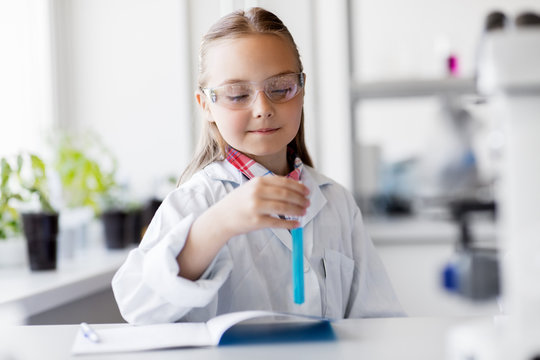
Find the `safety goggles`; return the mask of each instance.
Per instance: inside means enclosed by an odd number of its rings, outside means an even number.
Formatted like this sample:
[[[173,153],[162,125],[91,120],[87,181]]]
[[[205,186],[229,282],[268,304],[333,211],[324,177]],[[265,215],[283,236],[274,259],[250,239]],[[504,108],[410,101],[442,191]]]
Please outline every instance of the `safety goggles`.
[[[259,82],[240,82],[228,84],[213,88],[201,88],[201,91],[215,104],[232,109],[245,109],[252,106],[259,92],[264,92],[268,99],[274,103],[283,103],[288,101],[295,97],[301,90],[304,86],[305,74],[301,73],[288,73],[274,76]]]

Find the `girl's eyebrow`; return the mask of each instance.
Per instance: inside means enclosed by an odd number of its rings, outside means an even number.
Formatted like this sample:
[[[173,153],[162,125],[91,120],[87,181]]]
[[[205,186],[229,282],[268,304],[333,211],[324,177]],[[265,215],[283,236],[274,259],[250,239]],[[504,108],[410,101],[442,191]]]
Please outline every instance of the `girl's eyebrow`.
[[[220,86],[238,83],[248,83],[252,82],[250,80],[240,79],[228,79],[217,85]],[[295,71],[287,70],[272,75],[263,80],[263,81],[276,76],[287,74],[296,73]]]
[[[219,84],[219,86],[230,84],[239,83],[249,82],[248,80],[238,79],[228,79]]]

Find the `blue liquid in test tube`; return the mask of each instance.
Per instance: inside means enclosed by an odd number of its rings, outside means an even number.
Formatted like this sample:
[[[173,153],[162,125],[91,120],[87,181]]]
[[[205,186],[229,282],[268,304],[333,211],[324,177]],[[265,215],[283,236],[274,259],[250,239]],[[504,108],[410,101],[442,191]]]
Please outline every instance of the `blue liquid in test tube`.
[[[299,304],[304,303],[304,281],[303,258],[303,228],[299,227],[291,230],[292,238],[292,264],[294,303]]]

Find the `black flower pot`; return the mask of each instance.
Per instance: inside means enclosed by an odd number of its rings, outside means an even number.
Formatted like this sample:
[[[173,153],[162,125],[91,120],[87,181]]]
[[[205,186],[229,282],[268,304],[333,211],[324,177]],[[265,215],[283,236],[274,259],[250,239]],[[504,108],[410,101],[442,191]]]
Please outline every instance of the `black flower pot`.
[[[51,270],[56,269],[57,261],[57,245],[58,223],[58,214],[34,213],[26,213],[22,215],[24,235],[27,241],[27,245],[30,267],[32,271]]]
[[[110,249],[121,249],[133,243],[137,244],[140,242],[142,230],[142,210],[138,209],[134,209],[132,210],[109,210],[103,213],[102,217],[105,233],[105,239],[106,247]]]
[[[136,209],[128,212],[126,216],[126,221],[125,225],[126,227],[125,232],[126,240],[125,238],[126,244],[138,244],[140,243],[142,231],[143,213],[141,209]]]
[[[125,240],[126,238],[126,226],[125,226],[127,214],[125,211],[119,210],[108,210],[102,214],[102,219],[104,227],[105,235],[105,241],[107,249],[120,249],[124,248],[127,244]]]

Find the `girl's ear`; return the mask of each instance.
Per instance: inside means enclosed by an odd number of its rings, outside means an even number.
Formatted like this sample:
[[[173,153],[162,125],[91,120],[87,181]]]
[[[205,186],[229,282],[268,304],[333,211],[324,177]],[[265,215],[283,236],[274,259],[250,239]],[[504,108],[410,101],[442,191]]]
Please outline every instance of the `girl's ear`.
[[[198,104],[203,113],[206,120],[210,122],[213,122],[210,112],[208,100],[206,96],[199,90],[198,89],[195,93],[195,97]]]

